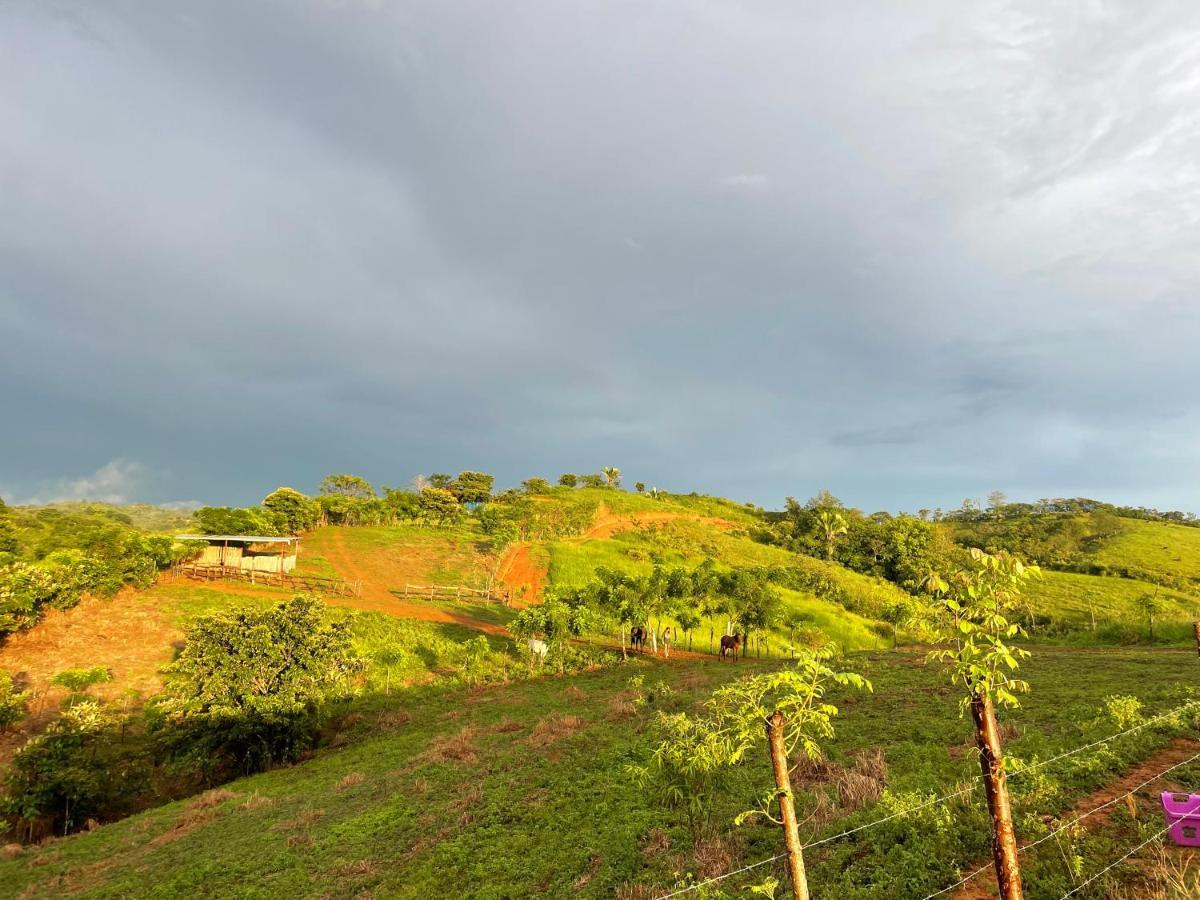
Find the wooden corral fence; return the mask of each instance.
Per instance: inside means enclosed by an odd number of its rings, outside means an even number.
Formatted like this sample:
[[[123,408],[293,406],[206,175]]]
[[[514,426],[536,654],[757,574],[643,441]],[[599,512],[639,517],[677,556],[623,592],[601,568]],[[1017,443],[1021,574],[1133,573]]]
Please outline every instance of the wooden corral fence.
[[[203,565],[184,563],[174,568],[173,572],[195,580],[209,581],[220,580],[241,580],[256,584],[291,587],[304,590],[356,597],[361,595],[361,582],[321,576],[248,570],[235,566]]]
[[[441,600],[450,600],[468,602],[510,604],[511,598],[506,591],[487,589],[479,589],[462,586],[430,585],[419,585],[405,584],[403,590],[392,589],[392,594],[406,599]]]

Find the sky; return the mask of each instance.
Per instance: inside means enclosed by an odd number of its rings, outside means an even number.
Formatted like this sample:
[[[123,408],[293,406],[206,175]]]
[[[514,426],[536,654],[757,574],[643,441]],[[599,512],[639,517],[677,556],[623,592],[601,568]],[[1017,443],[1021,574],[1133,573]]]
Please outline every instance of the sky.
[[[311,491],[327,472],[351,472],[396,487],[420,473],[483,469],[503,484],[614,465],[651,487],[723,495],[772,507],[826,488],[864,510],[951,507],[999,488],[1015,500],[1068,495],[1200,512],[1200,3],[1150,1],[1073,3],[868,0],[847,4],[625,0],[179,2],[10,0],[0,5],[0,496],[13,503],[69,499],[250,504],[281,484]]]

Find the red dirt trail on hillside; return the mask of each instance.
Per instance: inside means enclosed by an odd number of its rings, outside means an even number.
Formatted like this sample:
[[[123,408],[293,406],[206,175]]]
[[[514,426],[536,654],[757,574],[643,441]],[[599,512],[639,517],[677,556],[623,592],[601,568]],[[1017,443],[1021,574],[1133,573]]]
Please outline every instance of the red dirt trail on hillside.
[[[1183,762],[1200,752],[1200,741],[1188,738],[1176,738],[1166,747],[1156,752],[1120,777],[1077,802],[1070,813],[1063,816],[1064,821],[1082,815],[1122,796],[1166,769]],[[1179,790],[1184,786],[1172,777],[1174,773],[1151,783],[1134,795],[1138,817],[1162,820],[1160,793],[1164,790]],[[994,878],[990,870],[981,874],[953,894],[954,900],[988,900],[995,897]],[[1087,829],[1095,829],[1105,823],[1117,809],[1124,808],[1124,803],[1115,803],[1083,819],[1081,826]],[[981,859],[965,870],[972,871],[985,864]]]
[[[326,558],[342,578],[348,581],[358,581],[361,585],[361,597],[329,595],[325,600],[331,604],[358,609],[382,612],[395,616],[431,622],[462,625],[491,634],[507,635],[507,630],[498,625],[479,621],[468,616],[418,601],[405,600],[394,595],[381,577],[386,578],[388,572],[362,568],[352,552],[347,548],[341,530],[335,530],[331,544],[326,549]]]
[[[542,593],[548,574],[547,570],[535,563],[532,557],[529,544],[524,543],[510,545],[503,555],[497,568],[497,579],[510,593],[513,599],[513,605],[518,608],[524,607],[541,599]]]

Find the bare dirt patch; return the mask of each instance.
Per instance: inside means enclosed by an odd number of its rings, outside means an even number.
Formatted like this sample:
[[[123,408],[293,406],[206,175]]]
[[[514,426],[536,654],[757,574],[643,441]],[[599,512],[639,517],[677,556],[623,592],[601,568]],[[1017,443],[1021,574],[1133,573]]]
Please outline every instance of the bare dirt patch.
[[[534,561],[529,543],[512,544],[504,553],[497,569],[498,580],[510,593],[513,598],[513,605],[519,607],[527,606],[540,600],[549,574],[545,568]]]
[[[67,691],[49,684],[52,676],[67,669],[102,666],[111,672],[112,681],[90,688],[93,695],[110,702],[126,701],[131,690],[145,697],[162,690],[161,667],[171,660],[176,643],[184,637],[155,601],[148,596],[126,589],[113,598],[85,597],[69,611],[48,610],[41,622],[31,629],[9,635],[0,648],[0,668],[12,674],[18,685],[33,692],[30,717],[9,734],[0,736],[0,763],[6,762],[30,733],[40,731],[55,714]]]

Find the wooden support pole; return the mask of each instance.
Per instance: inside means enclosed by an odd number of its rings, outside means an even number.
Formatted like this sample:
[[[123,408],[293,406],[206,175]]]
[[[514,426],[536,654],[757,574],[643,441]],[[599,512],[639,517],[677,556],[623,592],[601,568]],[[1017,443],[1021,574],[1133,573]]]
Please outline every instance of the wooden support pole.
[[[1200,656],[1200,621],[1194,622],[1194,634],[1198,656]]]
[[[992,839],[994,863],[1001,900],[1022,900],[1023,892],[1018,859],[1018,850],[1006,781],[1006,775],[998,728],[991,697],[973,694],[971,704],[971,710],[976,730],[976,737],[989,812],[992,820]]]
[[[766,730],[779,803],[787,853],[787,862],[794,900],[809,900],[809,893],[790,780],[790,775],[784,738],[784,716],[777,709],[767,721]]]

